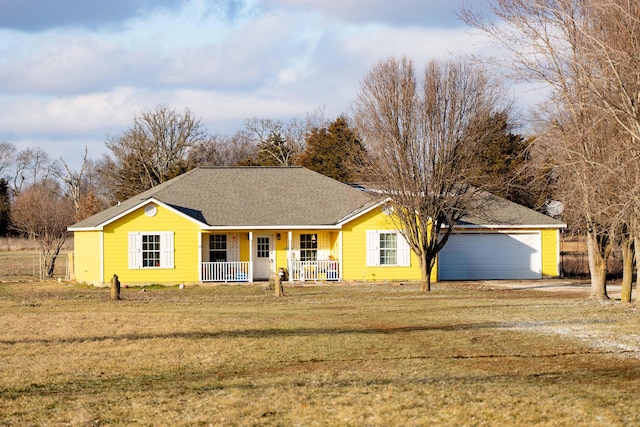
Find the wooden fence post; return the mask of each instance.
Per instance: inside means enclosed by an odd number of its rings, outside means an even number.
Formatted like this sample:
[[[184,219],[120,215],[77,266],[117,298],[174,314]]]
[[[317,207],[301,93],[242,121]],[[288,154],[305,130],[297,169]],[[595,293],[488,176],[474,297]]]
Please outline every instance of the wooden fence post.
[[[111,286],[110,292],[110,296],[112,300],[120,300],[120,282],[117,275],[115,273],[110,282]]]

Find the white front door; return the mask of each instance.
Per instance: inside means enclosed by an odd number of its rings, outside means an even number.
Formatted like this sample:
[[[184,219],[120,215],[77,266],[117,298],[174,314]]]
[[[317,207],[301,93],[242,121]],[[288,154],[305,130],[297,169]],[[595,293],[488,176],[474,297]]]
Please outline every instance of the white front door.
[[[273,243],[273,235],[256,235],[254,241],[254,280],[268,280],[273,274],[275,270],[275,249]]]

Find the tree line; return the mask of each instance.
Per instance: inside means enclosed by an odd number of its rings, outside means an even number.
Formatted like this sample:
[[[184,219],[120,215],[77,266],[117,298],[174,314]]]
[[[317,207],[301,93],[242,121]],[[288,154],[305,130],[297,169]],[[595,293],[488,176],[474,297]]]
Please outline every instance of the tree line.
[[[289,121],[253,118],[245,120],[243,129],[232,135],[209,134],[202,123],[188,108],[178,111],[162,104],[134,115],[132,126],[119,135],[107,137],[105,144],[108,152],[94,161],[85,147],[79,167],[73,169],[63,158],[53,159],[43,150],[30,148],[19,151],[9,142],[0,143],[0,229],[0,235],[24,235],[38,242],[45,260],[46,271],[52,275],[56,257],[67,237],[66,227],[117,203],[199,166],[303,166],[344,183],[376,182],[379,175],[370,167],[373,157],[353,119],[343,114],[332,120],[326,119],[323,108]],[[492,115],[479,158],[487,171],[485,186],[490,182],[493,191],[519,202],[536,207],[543,198],[527,190],[529,183],[517,182],[527,158],[527,144],[523,137],[512,132],[507,113]],[[510,181],[510,186],[500,184]]]

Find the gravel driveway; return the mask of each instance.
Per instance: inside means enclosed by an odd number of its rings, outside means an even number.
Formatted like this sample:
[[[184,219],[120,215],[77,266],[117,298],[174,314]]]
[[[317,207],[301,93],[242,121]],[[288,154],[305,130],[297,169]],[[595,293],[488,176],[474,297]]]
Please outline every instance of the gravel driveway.
[[[498,280],[489,280],[480,282],[481,286],[490,289],[522,289],[559,292],[577,292],[582,293],[588,298],[590,294],[590,280],[556,279],[543,279],[541,280],[532,280],[512,281],[506,280],[502,281]],[[619,282],[610,282],[607,286],[607,293],[612,300],[619,300],[621,295],[621,286]],[[635,299],[635,289],[632,298]]]

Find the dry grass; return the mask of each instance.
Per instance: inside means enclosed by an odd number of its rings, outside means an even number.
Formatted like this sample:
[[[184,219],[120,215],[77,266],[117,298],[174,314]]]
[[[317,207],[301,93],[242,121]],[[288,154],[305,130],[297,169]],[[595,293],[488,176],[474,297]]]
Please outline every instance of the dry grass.
[[[635,306],[592,303],[568,293],[503,290],[479,290],[471,284],[436,284],[434,293],[422,296],[417,285],[334,285],[286,288],[288,297],[277,299],[257,285],[172,288],[123,288],[123,301],[109,302],[109,290],[62,284],[0,284],[0,425],[315,425],[319,426],[462,425],[640,425],[640,409],[633,398],[640,388],[640,347]]]

